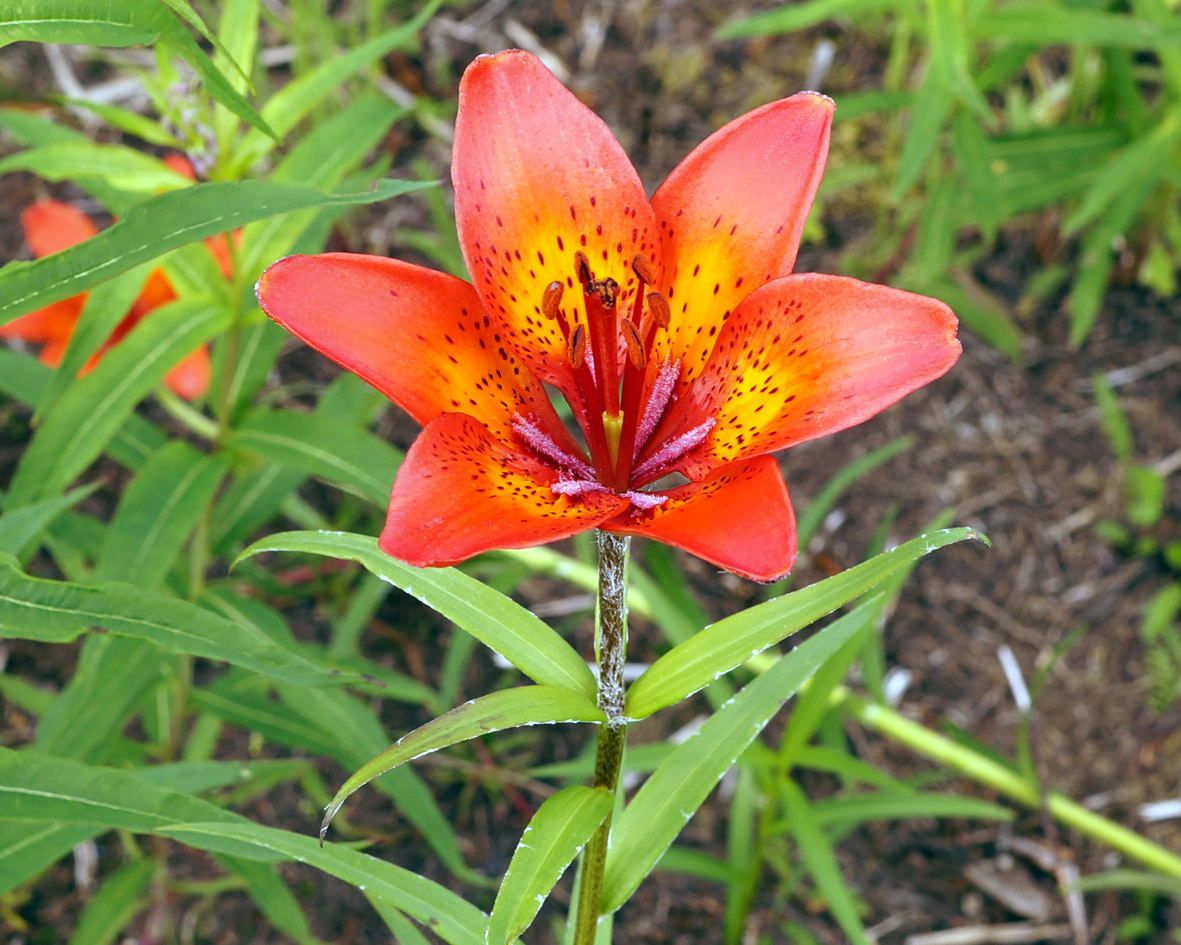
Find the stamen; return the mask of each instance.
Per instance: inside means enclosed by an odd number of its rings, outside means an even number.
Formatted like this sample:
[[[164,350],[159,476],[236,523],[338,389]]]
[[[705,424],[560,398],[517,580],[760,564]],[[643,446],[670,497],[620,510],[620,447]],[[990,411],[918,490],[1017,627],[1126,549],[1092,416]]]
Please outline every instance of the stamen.
[[[640,253],[634,256],[632,263],[632,270],[644,285],[654,285],[656,280],[654,271],[648,258],[644,254]]]
[[[595,470],[586,462],[563,449],[536,421],[516,413],[511,420],[511,427],[526,443],[533,451],[557,465],[590,479],[595,478]]]
[[[652,318],[659,327],[666,330],[669,326],[671,318],[669,306],[663,295],[658,292],[653,292],[648,294],[647,299],[650,313]]]
[[[638,370],[642,370],[646,363],[646,359],[641,338],[638,330],[632,321],[625,316],[620,322],[623,337],[629,358],[633,366]]]
[[[609,492],[608,488],[593,480],[562,478],[551,484],[551,492],[562,495],[578,495]]]
[[[580,284],[586,287],[593,279],[593,274],[590,268],[588,259],[585,253],[580,250],[575,252],[575,268],[576,276]]]
[[[568,359],[575,370],[579,369],[586,358],[587,352],[586,332],[583,325],[579,324],[568,338],[567,351]]]
[[[635,447],[636,453],[645,446],[666,408],[679,375],[679,364],[667,359],[659,368],[647,401],[635,438]]]
[[[560,311],[560,304],[564,289],[563,282],[555,281],[549,284],[544,291],[541,309],[544,316],[551,320],[558,318]]]
[[[668,500],[668,496],[635,491],[624,492],[624,497],[628,499],[632,506],[640,510],[647,510],[658,507],[663,504]]]
[[[716,424],[715,419],[711,417],[689,431],[666,442],[651,456],[634,470],[633,480],[643,480],[651,474],[668,468],[701,443]]]

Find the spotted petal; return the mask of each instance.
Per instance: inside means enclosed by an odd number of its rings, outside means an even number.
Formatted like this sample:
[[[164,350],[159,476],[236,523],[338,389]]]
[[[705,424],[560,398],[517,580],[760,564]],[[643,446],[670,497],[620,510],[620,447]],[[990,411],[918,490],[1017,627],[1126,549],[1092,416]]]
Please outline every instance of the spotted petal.
[[[960,354],[954,314],[940,301],[891,288],[830,275],[802,274],[782,278],[756,291],[738,307],[725,325],[702,374],[687,389],[652,442],[662,441],[700,423],[702,417],[713,417],[714,424],[702,443],[679,468],[693,478],[736,460],[770,452],[859,424],[949,370]]]
[[[833,102],[821,94],[804,92],[756,109],[723,127],[690,153],[653,195],[652,202],[659,224],[665,275],[664,285],[672,316],[668,347],[672,358],[684,360],[684,377],[694,377],[704,364],[723,320],[750,292],[770,280],[792,272],[803,227],[821,177],[828,148]]]
[[[410,449],[394,483],[386,524],[378,544],[384,552],[414,566],[442,566],[454,564],[481,552],[499,548],[523,548],[567,537],[594,527],[627,505],[628,499],[607,491],[570,495],[556,495],[551,487],[560,479],[557,470],[501,442],[473,418],[462,414],[445,414],[427,425]]]
[[[534,418],[556,440],[566,437],[541,384],[504,343],[503,336],[492,328],[471,285],[448,275],[384,257],[337,253],[314,256],[291,256],[266,269],[256,287],[260,305],[270,317],[325,355],[374,386],[424,425],[446,412],[462,412],[476,417],[505,442],[512,442],[512,417],[519,414]]]
[[[545,287],[556,280],[567,286],[561,309],[571,330],[583,320],[581,288],[576,285],[574,253],[584,251],[596,278],[612,277],[623,288],[618,308],[629,312],[638,285],[630,264],[637,252],[647,254],[658,276],[660,263],[654,216],[635,170],[606,125],[570,93],[533,55],[515,50],[478,58],[467,68],[460,86],[452,165],[458,234],[472,280],[491,316],[502,320],[521,356],[538,375],[568,393],[571,386],[565,339],[559,325],[540,314]]]
[[[633,508],[602,526],[607,530],[653,538],[681,548],[727,570],[758,581],[773,581],[790,571],[796,555],[796,535],[794,515],[786,487],[773,458],[764,456],[722,467],[700,482],[689,483],[664,493],[666,502],[645,512]]]

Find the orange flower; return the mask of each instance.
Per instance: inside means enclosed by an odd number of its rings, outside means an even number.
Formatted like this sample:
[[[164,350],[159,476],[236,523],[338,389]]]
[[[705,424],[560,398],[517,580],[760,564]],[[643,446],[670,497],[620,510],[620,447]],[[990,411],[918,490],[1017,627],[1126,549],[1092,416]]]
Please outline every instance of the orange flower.
[[[425,426],[395,480],[380,548],[416,566],[452,564],[485,550],[545,543],[592,527],[661,539],[744,576],[769,581],[791,570],[796,548],[793,511],[772,451],[857,424],[947,371],[959,356],[955,317],[939,301],[834,275],[791,274],[802,229],[826,159],[833,102],[807,92],[758,108],[712,135],[680,164],[650,200],[611,131],[528,53],[511,51],[476,59],[461,80],[452,169],[460,240],[473,284],[396,260],[351,254],[288,257],[267,269],[258,285],[259,302],[270,317],[379,389]],[[572,436],[551,405],[547,385],[566,398],[581,437]]]
[[[42,200],[24,209],[20,217],[26,242],[36,258],[57,253],[93,236],[98,232],[93,222],[75,207],[57,200]],[[59,365],[87,298],[83,293],[52,304],[0,326],[0,337],[12,337],[41,346],[38,356],[42,362],[52,367]],[[162,270],[156,269],[150,272],[134,304],[100,349],[81,370],[80,375],[92,370],[104,352],[123,338],[138,321],[152,310],[175,299],[176,295]],[[177,394],[191,400],[202,396],[209,387],[210,365],[208,349],[203,345],[173,366],[165,376],[164,383]],[[205,242],[225,278],[231,275],[230,259],[224,236],[215,236]],[[188,159],[174,153],[164,158],[164,163],[176,172],[192,179],[194,175]]]

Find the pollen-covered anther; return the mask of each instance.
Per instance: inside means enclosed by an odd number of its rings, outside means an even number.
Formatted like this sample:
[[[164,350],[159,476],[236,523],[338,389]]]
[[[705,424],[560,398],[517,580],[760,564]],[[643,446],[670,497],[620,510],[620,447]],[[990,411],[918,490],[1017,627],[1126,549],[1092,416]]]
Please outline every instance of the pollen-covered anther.
[[[564,290],[564,284],[559,281],[554,281],[547,286],[543,295],[541,309],[544,316],[548,319],[553,320],[557,319],[560,313],[560,305]]]
[[[586,332],[582,324],[576,326],[574,330],[569,336],[567,346],[567,356],[572,367],[576,370],[580,368],[585,361],[587,350]]]
[[[668,303],[664,296],[658,292],[652,292],[647,295],[648,309],[650,314],[655,323],[662,329],[668,330],[671,319],[671,315]]]
[[[549,460],[563,470],[569,470],[582,477],[594,478],[595,470],[581,458],[573,455],[557,443],[540,425],[535,418],[526,417],[517,413],[511,420],[512,428],[527,446],[536,454]]]
[[[638,370],[642,370],[646,363],[646,358],[641,337],[637,328],[629,318],[625,317],[620,320],[620,328],[630,362]]]
[[[667,441],[634,470],[633,479],[642,480],[655,473],[672,469],[675,463],[703,442],[716,423],[715,419],[711,417],[687,432]]]
[[[563,476],[551,484],[551,491],[556,494],[571,496],[598,493],[604,493],[610,491],[599,482],[589,479],[576,479]]]
[[[654,285],[656,282],[656,276],[648,257],[641,253],[637,253],[632,260],[632,270],[644,285]]]
[[[623,494],[634,508],[643,511],[655,508],[665,503],[668,499],[668,495],[661,495],[637,491],[630,491]]]

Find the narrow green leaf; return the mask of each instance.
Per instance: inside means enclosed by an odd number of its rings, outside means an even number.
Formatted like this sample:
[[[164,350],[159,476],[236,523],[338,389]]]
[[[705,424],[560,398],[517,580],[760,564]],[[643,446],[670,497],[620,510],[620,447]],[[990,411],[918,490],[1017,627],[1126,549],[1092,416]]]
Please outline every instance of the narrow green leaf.
[[[1097,317],[1106,289],[1113,262],[1112,245],[1116,238],[1127,233],[1131,226],[1137,211],[1147,198],[1157,182],[1152,175],[1144,175],[1116,198],[1084,236],[1080,250],[1077,273],[1068,297],[1068,307],[1071,317],[1070,342],[1073,347],[1081,347]]]
[[[818,826],[848,827],[875,820],[921,818],[968,818],[1004,821],[1013,821],[1014,813],[1007,808],[978,799],[935,792],[918,792],[879,791],[874,793],[842,796],[810,803],[810,817]]]
[[[232,663],[276,679],[308,685],[323,685],[339,678],[279,646],[259,632],[238,625],[193,604],[123,584],[108,584],[92,587],[31,577],[19,571],[14,560],[0,556],[0,633],[13,638],[60,642],[72,641],[92,627],[101,627],[113,634],[141,639],[168,653],[184,653]]]
[[[174,46],[203,80],[213,97],[262,133],[274,135],[267,123],[249,104],[207,56],[181,22],[170,13],[169,7],[192,10],[178,0],[159,3],[152,0],[0,0],[0,47],[16,40],[121,47],[134,45],[151,46],[160,42]],[[190,22],[201,23],[194,14]]]
[[[35,426],[40,424],[44,417],[95,354],[111,339],[113,333],[130,311],[142,288],[149,271],[149,264],[143,264],[95,287],[88,293],[78,320],[61,359],[37,403],[33,421]]]
[[[87,765],[72,760],[39,755],[30,751],[13,751],[0,749],[0,793],[5,820],[44,820],[125,829],[137,832],[149,832],[158,827],[197,821],[233,821],[237,817],[206,801],[140,780],[129,772]]]
[[[1133,438],[1131,429],[1126,416],[1120,407],[1117,396],[1100,373],[1094,373],[1091,378],[1094,395],[1098,406],[1103,427],[1113,451],[1121,463],[1129,463],[1132,459]]]
[[[1027,45],[1088,45],[1134,48],[1173,48],[1181,46],[1181,24],[1174,18],[1166,23],[1154,23],[1124,15],[1039,0],[1030,2],[1013,2],[990,7],[973,24],[973,34],[980,39],[997,39]]]
[[[612,809],[613,795],[604,789],[571,785],[545,800],[524,831],[500,887],[489,921],[486,945],[509,945],[529,928],[542,904],[567,868]]]
[[[28,354],[0,347],[0,392],[27,406],[36,406],[48,390],[53,371]],[[109,445],[108,452],[111,457],[129,469],[138,468],[152,452],[165,442],[164,435],[145,418],[132,414],[126,420]]]
[[[210,534],[210,545],[217,554],[226,555],[240,542],[244,541],[260,527],[271,520],[277,513],[283,502],[304,480],[304,473],[278,464],[266,464],[246,468],[239,471],[219,498],[215,506]]]
[[[246,891],[255,904],[271,924],[280,931],[302,945],[309,945],[317,940],[313,937],[307,918],[293,892],[278,874],[274,865],[226,855],[222,855],[217,858],[231,871],[241,877],[246,883]]]
[[[146,588],[155,588],[162,584],[181,549],[207,507],[225,474],[228,465],[224,457],[203,455],[180,440],[168,444],[152,456],[123,492],[113,519],[106,529],[104,546],[94,575],[96,581],[127,581]]]
[[[815,881],[830,910],[852,945],[870,945],[857,911],[856,902],[842,878],[831,845],[814,818],[811,807],[802,791],[790,777],[781,783],[785,808],[792,833],[808,871]]]
[[[63,495],[24,506],[6,510],[0,517],[0,552],[19,557],[57,515],[73,506],[101,486],[102,482],[95,482],[71,490]]]
[[[34,746],[39,752],[91,762],[104,762],[118,745],[118,738],[146,692],[161,680],[174,673],[173,660],[155,647],[140,640],[105,635],[93,635],[84,641],[77,666],[71,678],[37,725]]]
[[[117,222],[94,237],[64,251],[32,261],[10,263],[0,270],[0,323],[5,323],[24,313],[91,288],[106,279],[175,248],[274,215],[316,206],[346,206],[380,201],[426,187],[428,182],[382,180],[372,193],[331,195],[309,186],[258,181],[228,181],[204,183],[155,196],[129,209]]]
[[[280,410],[263,410],[250,416],[226,438],[226,445],[330,481],[384,508],[387,503],[394,476],[402,460],[402,454],[383,440],[361,428],[342,423],[334,417]]]
[[[1160,178],[1168,164],[1168,157],[1181,133],[1181,122],[1177,111],[1166,114],[1152,131],[1129,144],[1109,165],[1098,174],[1079,205],[1063,224],[1064,234],[1072,234],[1094,220],[1118,197],[1146,178]]]
[[[305,687],[279,686],[278,692],[289,714],[301,716],[336,742],[329,753],[348,769],[358,767],[388,746],[388,738],[372,707],[339,688],[310,690]],[[443,814],[429,788],[410,767],[398,767],[380,776],[374,785],[393,800],[400,813],[417,828],[445,865],[463,879],[478,885],[485,879],[467,867],[460,853],[452,825]]]
[[[354,886],[368,895],[386,900],[408,915],[428,926],[433,933],[452,945],[484,945],[487,916],[453,892],[416,874],[347,847],[328,845],[323,848],[311,837],[259,825],[239,819],[234,822],[220,822],[160,828],[156,831],[190,845],[213,850],[227,844],[235,855],[242,855],[246,847],[253,847],[258,857],[271,860],[295,861],[313,866]]]
[[[157,868],[156,862],[148,857],[122,867],[106,878],[82,911],[74,931],[69,940],[69,945],[110,945],[140,911],[148,904],[148,899],[142,897]]]
[[[775,35],[794,32],[827,20],[839,17],[860,17],[891,6],[890,0],[808,0],[810,1],[781,5],[776,8],[727,22],[717,29],[716,36],[719,40]]]
[[[0,820],[0,894],[6,893],[25,883],[68,854],[76,845],[96,837],[103,830],[86,825],[66,824],[51,822],[7,821]]]
[[[893,199],[898,200],[918,180],[934,151],[940,135],[952,111],[954,100],[952,93],[942,82],[940,74],[928,69],[928,74],[917,89],[909,115],[909,123],[903,142],[897,170],[890,192]]]
[[[177,362],[229,323],[230,312],[210,305],[205,299],[172,302],[155,310],[101,360],[96,368],[69,388],[50,411],[28,447],[13,478],[9,501],[32,502],[62,489],[99,456],[139,402]]]
[[[675,748],[643,785],[613,825],[604,878],[602,912],[612,912],[619,908],[642,882],[722,776],[754,740],[780,708],[815,671],[861,630],[863,616],[855,611],[831,624],[786,655],[780,656],[770,668],[737,693],[733,699],[712,715],[696,733]]]
[[[958,167],[967,184],[973,210],[973,217],[985,238],[989,240],[994,239],[999,221],[998,212],[998,195],[996,181],[989,158],[988,142],[978,122],[964,110],[954,116],[952,124],[953,149]]]
[[[214,715],[247,731],[255,732],[271,742],[298,748],[319,756],[331,757],[340,747],[339,742],[308,721],[289,711],[270,697],[267,690],[257,685],[255,678],[236,673],[227,673],[210,685],[192,690],[191,702],[201,710]]]
[[[831,578],[754,607],[713,624],[662,656],[629,688],[624,711],[633,719],[643,718],[690,695],[758,653],[864,593],[891,574],[915,560],[943,546],[970,538],[985,539],[971,527],[940,530],[917,538]]]
[[[409,43],[417,33],[430,19],[441,4],[441,0],[429,0],[411,19],[340,55],[328,57],[320,64],[292,80],[271,96],[262,111],[263,118],[282,136],[290,131],[351,75],[368,64]],[[246,171],[273,148],[273,143],[257,131],[247,133],[236,149],[234,171]]]
[[[267,537],[250,546],[238,560],[266,551],[306,552],[356,561],[374,574],[431,607],[508,660],[540,685],[563,687],[595,698],[596,684],[591,671],[568,642],[529,611],[476,580],[452,568],[419,569],[401,563],[379,551],[375,538],[340,532],[289,532]]]
[[[146,142],[160,146],[177,150],[183,149],[185,143],[157,121],[142,114],[119,106],[101,102],[66,97],[62,99],[63,103],[73,108],[80,108],[90,112],[109,125]]]
[[[388,132],[390,127],[406,111],[384,96],[374,95],[360,99],[327,120],[319,122],[302,137],[276,167],[271,179],[280,182],[290,182],[318,187],[332,192]],[[251,224],[245,231],[238,263],[248,278],[255,279],[266,265],[293,252],[299,235],[309,226],[318,211],[308,210]]]
[[[82,177],[98,177],[121,190],[148,193],[191,186],[191,181],[171,170],[158,159],[125,146],[71,141],[23,150],[0,160],[0,175],[22,170],[31,171],[43,179],[52,181],[71,180]]]
[[[527,686],[497,692],[466,702],[406,735],[354,772],[337,792],[328,806],[321,824],[321,837],[347,797],[376,777],[406,762],[426,754],[485,734],[525,725],[577,722],[601,722],[605,720],[603,713],[589,697],[580,692],[552,686]]]

